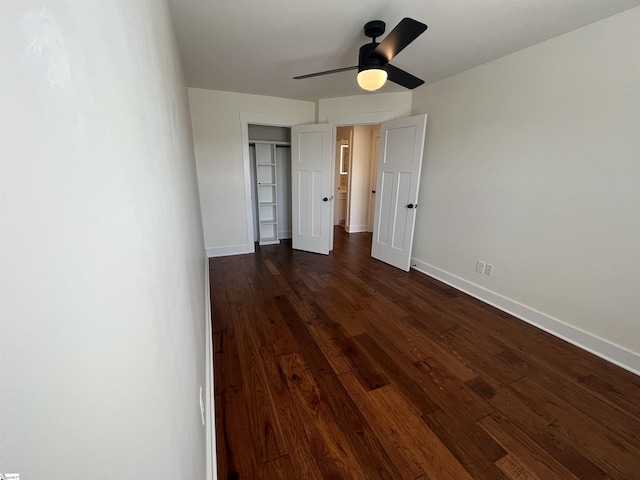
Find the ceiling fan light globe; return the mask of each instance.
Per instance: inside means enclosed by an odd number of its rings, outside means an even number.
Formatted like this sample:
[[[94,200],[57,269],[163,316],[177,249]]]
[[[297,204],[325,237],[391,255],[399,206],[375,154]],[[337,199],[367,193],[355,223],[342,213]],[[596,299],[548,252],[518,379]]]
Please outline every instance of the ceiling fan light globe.
[[[357,81],[359,86],[363,89],[367,91],[375,91],[379,89],[386,83],[388,76],[387,71],[383,69],[379,68],[371,68],[360,71],[357,76]]]

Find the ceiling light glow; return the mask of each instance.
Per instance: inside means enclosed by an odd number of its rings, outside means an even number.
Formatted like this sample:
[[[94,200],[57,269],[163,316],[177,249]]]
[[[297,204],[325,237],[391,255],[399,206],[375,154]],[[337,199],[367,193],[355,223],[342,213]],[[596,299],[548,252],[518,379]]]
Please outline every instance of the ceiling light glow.
[[[386,83],[388,76],[387,71],[379,67],[372,67],[359,72],[357,76],[357,82],[361,88],[367,91],[375,91],[381,88]]]

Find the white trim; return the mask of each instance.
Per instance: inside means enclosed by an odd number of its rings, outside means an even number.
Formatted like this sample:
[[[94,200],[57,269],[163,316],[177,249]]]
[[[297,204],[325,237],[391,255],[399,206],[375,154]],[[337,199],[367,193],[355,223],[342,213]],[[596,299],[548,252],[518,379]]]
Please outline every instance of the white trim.
[[[367,112],[357,113],[337,114],[327,115],[327,122],[332,124],[335,126],[350,126],[357,125],[378,124],[393,118],[393,111],[380,111],[378,112]]]
[[[299,118],[295,116],[283,115],[277,115],[265,113],[241,111],[239,116],[241,127],[241,134],[244,180],[247,234],[247,243],[245,246],[247,250],[233,253],[211,254],[207,248],[208,256],[216,256],[231,255],[241,253],[255,253],[253,216],[252,197],[252,191],[250,167],[249,141],[248,124],[289,127],[299,124]]]
[[[640,376],[640,354],[631,351],[566,323],[562,321],[517,302],[417,259],[412,257],[412,268],[451,286],[524,321],[629,371]]]
[[[278,239],[291,239],[292,237],[292,232],[290,231],[278,231]]]
[[[242,254],[255,253],[255,245],[253,241],[251,241],[250,245],[241,245],[233,246],[219,247],[207,248],[206,251],[208,257],[218,257],[234,255]],[[252,214],[250,218],[252,219]]]
[[[291,143],[290,142],[282,141],[276,141],[258,140],[250,139],[249,141],[250,145],[254,145],[257,143],[267,144],[274,145],[277,147],[281,147],[285,148],[287,147],[291,147]],[[253,124],[255,123],[251,122],[249,123]]]
[[[205,299],[205,362],[206,360],[205,373],[206,377],[205,384],[205,407],[207,462],[207,480],[217,480],[216,432],[215,425],[215,415],[214,396],[213,391],[214,387],[213,356],[213,346],[211,316],[210,281],[209,258],[205,257],[204,287]]]
[[[366,225],[352,225],[348,226],[345,226],[345,231],[349,233],[355,233],[368,232],[368,226]]]
[[[353,190],[352,186],[353,178],[353,154],[354,148],[355,126],[351,124],[349,134],[349,169],[347,175],[346,211],[345,214],[345,229],[348,233],[347,227],[350,223],[351,219],[351,210],[352,194]],[[336,136],[336,143],[334,149],[337,153],[338,145],[338,140]],[[337,164],[337,158],[335,158],[336,164],[335,169],[337,173],[339,171],[339,167]],[[333,130],[337,136],[337,127],[334,126]],[[334,174],[334,178],[338,176],[335,172]]]

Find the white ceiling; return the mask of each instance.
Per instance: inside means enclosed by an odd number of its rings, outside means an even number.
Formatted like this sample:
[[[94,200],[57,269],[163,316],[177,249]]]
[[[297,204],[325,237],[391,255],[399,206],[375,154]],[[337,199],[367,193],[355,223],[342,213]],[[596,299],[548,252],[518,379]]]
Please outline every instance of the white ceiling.
[[[363,35],[363,26],[368,20],[380,19],[387,23],[387,34],[405,16],[427,23],[429,29],[394,59],[391,63],[431,83],[630,8],[640,5],[639,0],[325,0],[169,0],[188,85],[192,87],[310,100],[345,96],[365,93],[357,87],[355,70],[306,80],[292,80],[293,76],[342,67],[356,65],[359,47],[370,40]],[[402,87],[389,82],[379,92],[404,91]]]

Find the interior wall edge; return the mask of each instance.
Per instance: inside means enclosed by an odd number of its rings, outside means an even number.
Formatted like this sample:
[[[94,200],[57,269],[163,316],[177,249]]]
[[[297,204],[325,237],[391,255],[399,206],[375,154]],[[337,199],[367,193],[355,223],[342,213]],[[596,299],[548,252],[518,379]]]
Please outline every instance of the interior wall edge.
[[[487,289],[436,267],[416,258],[411,257],[411,265],[414,270],[431,277],[484,302],[516,317],[521,320],[629,371],[640,376],[640,354],[629,350],[597,336],[568,324],[560,320]]]

